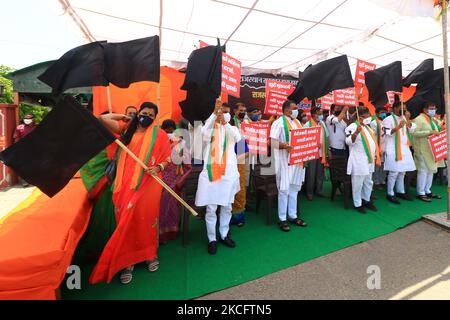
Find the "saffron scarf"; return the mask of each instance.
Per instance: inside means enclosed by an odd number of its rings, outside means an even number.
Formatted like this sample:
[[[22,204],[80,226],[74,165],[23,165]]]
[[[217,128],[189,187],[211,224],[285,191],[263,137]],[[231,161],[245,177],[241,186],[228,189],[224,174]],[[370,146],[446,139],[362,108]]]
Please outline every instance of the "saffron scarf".
[[[441,130],[440,126],[439,125],[436,120],[431,118],[431,117],[424,113],[423,114],[423,115],[427,121],[430,125],[432,130],[440,132]]]
[[[212,182],[220,180],[222,175],[225,175],[226,169],[227,155],[228,133],[225,129],[225,136],[223,146],[222,159],[220,159],[220,128],[218,123],[215,123],[214,129],[211,137],[210,146],[210,150],[208,158],[207,169],[209,180]]]
[[[292,126],[289,121],[288,121],[286,116],[283,116],[283,120],[284,128],[286,143],[289,143],[290,141],[290,131],[293,129]],[[298,119],[294,119],[295,124],[296,122],[296,127],[298,128],[302,128],[302,126]]]
[[[401,144],[402,146],[401,137],[401,129],[395,133],[395,153],[396,161],[400,161],[403,160],[402,151]],[[412,144],[412,137],[410,133],[408,128],[406,126],[406,130],[408,141],[408,145],[411,146]],[[397,128],[398,124],[398,121],[395,115],[392,115],[392,116],[394,120],[394,124]]]
[[[158,128],[155,124],[147,129],[144,135],[142,145],[138,157],[141,161],[147,165],[157,136]],[[127,153],[120,150],[119,160],[117,169],[116,180],[114,186],[114,193],[119,192],[122,186],[122,181],[125,168]],[[131,181],[130,188],[137,191],[139,187],[143,177],[144,173],[144,169],[136,162],[133,159],[134,165],[134,173]],[[152,166],[155,164],[151,164]]]
[[[373,163],[374,161],[372,154],[372,152],[368,138],[365,131],[367,130],[367,131],[371,137],[375,144],[376,165],[381,167],[381,163],[380,148],[378,144],[372,129],[365,125],[362,125],[361,136],[364,149],[369,163]]]

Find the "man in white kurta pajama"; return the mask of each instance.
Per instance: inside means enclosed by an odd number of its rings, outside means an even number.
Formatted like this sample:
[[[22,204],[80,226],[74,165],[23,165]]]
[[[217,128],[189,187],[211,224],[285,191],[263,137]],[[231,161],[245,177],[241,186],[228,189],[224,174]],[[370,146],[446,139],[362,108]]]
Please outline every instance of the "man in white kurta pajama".
[[[216,107],[217,111],[208,118],[202,128],[202,133],[203,137],[208,143],[204,155],[204,167],[199,177],[195,203],[197,207],[206,206],[206,213],[205,217],[208,239],[208,251],[211,255],[216,253],[216,229],[217,217],[216,213],[218,206],[221,206],[220,215],[220,237],[219,241],[223,243],[228,247],[235,247],[235,243],[229,236],[229,225],[232,215],[231,211],[236,193],[240,190],[239,175],[235,150],[235,144],[242,139],[238,129],[229,124],[230,114],[221,114],[221,110]],[[218,159],[224,162],[223,156],[225,151],[224,147],[226,140],[226,162],[225,171],[219,180],[211,181],[208,165],[214,162],[214,158],[210,157],[212,145],[212,137],[213,133],[218,136],[219,142],[219,152]],[[218,123],[218,132],[214,130],[216,123]]]
[[[383,134],[385,153],[384,170],[389,172],[387,180],[387,198],[391,203],[400,204],[397,197],[406,200],[411,200],[411,197],[405,192],[404,179],[407,172],[416,170],[416,168],[410,148],[410,137],[417,126],[409,120],[409,114],[404,106],[402,111],[402,106],[400,102],[395,102],[392,108],[393,112],[390,116],[384,119],[382,123],[383,129]]]
[[[365,208],[374,211],[378,211],[371,201],[373,185],[372,175],[375,169],[378,146],[374,133],[370,126],[371,119],[369,110],[366,108],[361,108],[360,115],[360,123],[353,123],[348,126],[345,131],[346,135],[346,142],[350,149],[347,167],[347,174],[351,175],[352,185],[352,191],[354,206],[357,211],[361,213],[366,213]]]
[[[298,218],[297,213],[297,197],[303,183],[305,174],[304,166],[298,165],[289,165],[289,152],[291,147],[289,145],[289,137],[285,136],[290,129],[299,129],[302,127],[300,122],[296,119],[298,114],[298,107],[294,102],[286,101],[283,105],[283,111],[284,115],[274,122],[271,128],[270,137],[272,140],[276,177],[277,187],[279,191],[278,198],[278,206],[279,224],[282,231],[290,231],[287,221],[302,227],[306,226],[305,222]]]

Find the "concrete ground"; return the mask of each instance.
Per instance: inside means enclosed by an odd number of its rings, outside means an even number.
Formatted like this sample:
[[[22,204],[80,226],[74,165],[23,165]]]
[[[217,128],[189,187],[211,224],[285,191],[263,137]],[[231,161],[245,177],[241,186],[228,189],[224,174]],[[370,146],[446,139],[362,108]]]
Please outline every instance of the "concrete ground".
[[[450,233],[427,223],[421,221],[391,234],[362,243],[244,284],[205,296],[200,299],[281,299],[285,300],[300,299],[412,299],[450,299]],[[379,289],[368,289],[368,282],[373,285],[379,284],[373,279],[379,272],[380,276]]]
[[[18,204],[27,198],[33,191],[35,187],[30,187],[24,188],[20,186],[16,186],[4,190],[0,190],[0,220],[10,211],[15,208]]]

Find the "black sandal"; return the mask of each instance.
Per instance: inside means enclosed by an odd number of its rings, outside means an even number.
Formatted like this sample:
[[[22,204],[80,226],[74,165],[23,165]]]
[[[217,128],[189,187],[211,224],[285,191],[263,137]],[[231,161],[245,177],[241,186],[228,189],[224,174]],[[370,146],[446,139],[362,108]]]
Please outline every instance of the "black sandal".
[[[425,195],[429,198],[439,199],[442,199],[442,196],[432,193],[428,194]]]
[[[421,200],[422,201],[426,202],[428,203],[433,201],[426,195],[417,195],[417,199]]]
[[[291,219],[293,220],[288,219],[289,222],[298,226],[302,227],[306,227],[307,225],[308,224],[304,221],[298,218],[294,219]]]
[[[285,232],[289,232],[290,230],[290,228],[286,221],[281,221],[278,223],[281,230]]]

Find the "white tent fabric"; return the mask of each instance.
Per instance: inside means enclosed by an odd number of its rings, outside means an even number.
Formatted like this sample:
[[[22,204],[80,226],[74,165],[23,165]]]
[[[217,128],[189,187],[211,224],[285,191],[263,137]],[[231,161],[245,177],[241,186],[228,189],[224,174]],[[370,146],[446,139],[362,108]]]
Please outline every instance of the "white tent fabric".
[[[180,66],[187,62],[188,57],[201,40],[214,45],[217,37],[226,44],[227,53],[240,60],[244,68],[244,75],[263,70],[272,72],[296,74],[311,64],[346,53],[353,70],[358,58],[382,66],[397,60],[403,61],[403,71],[405,75],[425,59],[434,57],[436,68],[443,65],[441,25],[434,17],[433,0],[220,0],[59,0],[65,9],[68,23],[75,24],[88,40],[124,41],[158,34],[161,26],[161,58],[163,64]]]

